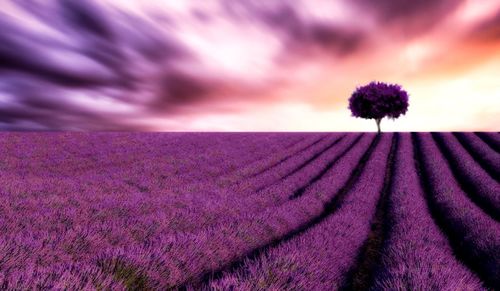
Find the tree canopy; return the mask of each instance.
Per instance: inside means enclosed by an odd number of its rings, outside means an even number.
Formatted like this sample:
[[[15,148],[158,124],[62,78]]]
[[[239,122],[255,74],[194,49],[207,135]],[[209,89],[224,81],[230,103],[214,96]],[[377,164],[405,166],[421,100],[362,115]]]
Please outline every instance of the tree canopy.
[[[368,119],[376,119],[378,127],[382,118],[386,117],[394,119],[407,112],[409,104],[409,95],[400,85],[374,81],[367,85],[358,87],[352,94],[349,100],[349,108],[351,111],[353,116]]]

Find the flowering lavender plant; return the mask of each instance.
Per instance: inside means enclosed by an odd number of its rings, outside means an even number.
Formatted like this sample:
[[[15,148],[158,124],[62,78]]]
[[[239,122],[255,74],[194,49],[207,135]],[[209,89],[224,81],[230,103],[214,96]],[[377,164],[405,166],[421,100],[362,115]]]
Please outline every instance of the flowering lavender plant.
[[[408,101],[409,97],[407,92],[400,87],[402,86],[395,84],[389,84],[381,82],[372,82],[367,85],[359,87],[353,92],[349,100],[349,108],[351,111],[353,116],[369,119],[375,119],[377,124],[378,132],[380,132],[380,123],[383,117],[398,118],[401,114],[405,114],[409,105]]]

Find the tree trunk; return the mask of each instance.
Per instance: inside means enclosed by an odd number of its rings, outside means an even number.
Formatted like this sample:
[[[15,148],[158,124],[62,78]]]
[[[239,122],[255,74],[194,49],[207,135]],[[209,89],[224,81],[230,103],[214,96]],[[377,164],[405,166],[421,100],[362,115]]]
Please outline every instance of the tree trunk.
[[[377,118],[379,119],[376,119],[377,129],[378,129],[378,133],[381,133],[380,124],[382,119],[381,118]]]

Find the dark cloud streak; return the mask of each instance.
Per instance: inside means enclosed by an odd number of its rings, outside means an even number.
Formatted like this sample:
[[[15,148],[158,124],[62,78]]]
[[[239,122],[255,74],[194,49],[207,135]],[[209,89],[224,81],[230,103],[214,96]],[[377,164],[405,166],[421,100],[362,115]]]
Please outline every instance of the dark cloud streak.
[[[467,36],[467,41],[483,42],[488,43],[492,42],[496,42],[500,43],[500,10],[498,10],[495,15],[481,22],[474,27],[470,30]]]
[[[368,37],[361,29],[350,28],[335,23],[302,16],[297,12],[304,9],[299,2],[294,1],[286,2],[281,2],[275,5],[265,5],[259,2],[245,1],[229,1],[223,1],[226,12],[231,16],[241,21],[249,20],[263,25],[268,29],[275,31],[282,39],[283,43],[284,53],[297,54],[298,56],[321,52],[332,55],[343,56],[354,54],[365,44]]]
[[[353,0],[349,2],[356,5],[364,12],[368,15],[372,14],[382,26],[387,26],[398,33],[404,36],[411,36],[420,34],[432,28],[440,22],[447,16],[453,12],[464,0],[416,0],[412,1],[406,0],[379,0],[375,1],[369,0]]]
[[[110,40],[114,38],[110,22],[109,24],[104,13],[97,6],[88,1],[59,0],[59,2],[62,12],[61,14],[72,27],[82,30],[103,38]]]
[[[164,102],[165,96],[169,95],[169,106],[193,100],[209,93],[201,85],[203,76],[187,76],[172,63],[181,61],[188,62],[196,60],[191,52],[176,39],[171,37],[144,18],[89,0],[74,1],[64,0],[42,4],[35,1],[21,1],[15,4],[34,20],[54,31],[65,36],[63,40],[54,38],[51,34],[36,34],[20,20],[5,14],[0,16],[0,93],[15,99],[15,102],[0,102],[0,120],[4,122],[3,128],[17,128],[17,124],[39,124],[41,128],[99,130],[106,129],[137,128],[115,114],[103,112],[102,108],[78,107],[74,94],[85,95],[91,104],[95,98],[104,98],[137,107],[137,112],[150,110],[157,111],[157,104]],[[149,83],[151,88],[162,88],[162,91],[140,90]],[[127,116],[130,121],[140,116]],[[168,76],[167,80],[157,76]],[[110,90],[115,93],[108,94]]]

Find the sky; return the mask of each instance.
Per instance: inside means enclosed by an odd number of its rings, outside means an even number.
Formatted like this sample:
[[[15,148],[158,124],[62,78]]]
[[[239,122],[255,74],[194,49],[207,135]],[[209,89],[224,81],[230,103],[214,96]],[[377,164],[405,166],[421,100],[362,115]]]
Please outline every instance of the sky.
[[[78,0],[3,0],[0,12],[0,130],[121,130],[146,131],[376,131],[375,121],[351,117],[347,100],[356,87],[375,81],[401,84],[411,97],[407,114],[396,120],[382,120],[382,130],[391,131],[500,131],[500,0],[424,0],[416,1],[394,0],[261,0],[172,0],[102,1]]]

